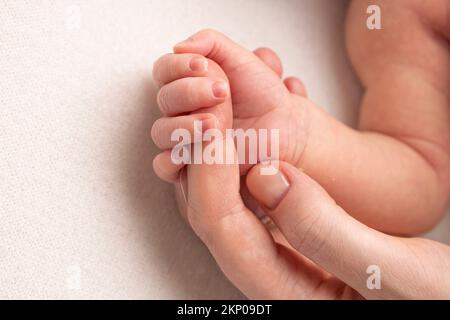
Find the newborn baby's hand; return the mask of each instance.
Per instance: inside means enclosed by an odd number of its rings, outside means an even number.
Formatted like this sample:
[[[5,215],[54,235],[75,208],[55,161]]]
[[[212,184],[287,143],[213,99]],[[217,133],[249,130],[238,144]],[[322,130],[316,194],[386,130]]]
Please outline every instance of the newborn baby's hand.
[[[154,141],[160,148],[165,150],[154,159],[154,170],[159,177],[169,182],[175,182],[176,193],[180,211],[196,233],[204,242],[211,245],[210,235],[223,234],[227,239],[219,241],[219,245],[230,241],[230,237],[237,241],[234,234],[219,232],[228,221],[225,216],[239,217],[240,222],[248,220],[254,221],[254,216],[245,207],[239,194],[240,186],[239,166],[236,161],[236,152],[233,140],[223,133],[232,127],[232,112],[231,97],[227,78],[223,71],[215,62],[194,54],[170,54],[162,57],[155,63],[153,72],[154,78],[161,86],[157,99],[159,107],[164,116],[156,121],[152,128],[152,136]],[[185,164],[177,165],[171,151],[182,151],[189,155],[192,150],[195,158],[195,150],[200,144],[206,150],[214,150],[215,154],[226,155],[231,163],[210,163],[206,161],[192,164],[192,156],[185,169]],[[172,141],[172,134],[177,129],[182,129],[186,136],[186,129],[191,136],[191,141]],[[195,121],[201,121],[203,134],[200,141],[195,139],[199,134],[199,128],[195,125]],[[209,133],[217,134],[210,141],[206,141]],[[183,146],[182,150],[175,148],[180,142]],[[194,148],[188,149],[195,142]],[[240,213],[237,215],[230,214],[236,212]]]
[[[159,148],[166,150],[157,156],[154,161],[154,168],[157,175],[165,181],[172,182],[176,180],[180,171],[185,164],[175,164],[171,157],[171,149],[179,142],[170,140],[172,133],[177,129],[186,129],[194,138],[194,121],[202,121],[202,131],[215,128],[222,130],[232,127],[232,111],[228,80],[221,68],[214,62],[200,55],[194,54],[167,54],[154,63],[153,77],[160,87],[157,99],[159,108],[164,116],[156,121],[151,130],[152,139]]]
[[[198,33],[187,40],[175,46],[174,51],[181,54],[199,54],[213,60],[219,64],[229,79],[233,104],[233,128],[238,129],[279,129],[279,158],[298,167],[305,147],[308,134],[308,115],[307,108],[308,100],[302,97],[304,90],[302,83],[298,80],[292,78],[288,79],[283,83],[281,79],[281,64],[277,56],[268,49],[262,49],[252,52],[241,47],[220,33],[209,30],[205,30]],[[241,173],[247,171],[251,166],[246,158],[245,164],[241,162]],[[258,154],[258,161],[267,159],[260,159]],[[297,93],[293,95],[290,91]]]

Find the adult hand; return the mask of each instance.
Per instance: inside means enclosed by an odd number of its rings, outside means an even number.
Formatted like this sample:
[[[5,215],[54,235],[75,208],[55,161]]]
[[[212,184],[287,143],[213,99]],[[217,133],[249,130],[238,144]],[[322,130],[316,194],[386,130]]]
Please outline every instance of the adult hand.
[[[201,181],[194,181],[184,186],[196,201],[188,205],[191,224],[208,247],[226,276],[249,298],[264,299],[443,299],[450,297],[450,278],[448,272],[450,265],[450,247],[426,239],[393,237],[371,229],[355,220],[340,208],[318,184],[300,171],[286,163],[280,161],[278,174],[273,176],[261,175],[260,165],[254,167],[247,176],[247,187],[276,225],[277,230],[271,233],[242,203],[238,195],[238,176],[236,168],[234,177],[229,173],[220,175],[221,180],[210,178],[206,187]],[[370,276],[367,272],[369,265],[379,269],[381,277],[381,289],[368,289],[367,280]],[[234,186],[230,189],[233,194],[224,191],[227,184]],[[211,165],[209,174],[221,169]]]

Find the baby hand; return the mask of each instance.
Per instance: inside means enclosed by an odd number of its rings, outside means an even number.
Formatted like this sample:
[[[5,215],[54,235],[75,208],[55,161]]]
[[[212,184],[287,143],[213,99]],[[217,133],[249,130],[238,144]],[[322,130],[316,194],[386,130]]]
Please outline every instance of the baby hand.
[[[294,78],[289,78],[282,82],[281,77],[281,64],[277,56],[271,51],[267,49],[260,49],[254,52],[249,51],[241,47],[220,33],[210,30],[204,30],[194,35],[187,40],[177,44],[174,48],[175,53],[184,54],[188,53],[201,55],[213,60],[218,63],[225,73],[230,83],[231,93],[233,104],[233,128],[246,130],[250,128],[257,130],[262,129],[279,129],[279,159],[299,167],[308,136],[308,109],[310,102],[304,98],[305,92],[303,85],[300,81]],[[241,163],[241,173],[245,172],[253,165]],[[258,162],[265,159],[257,158]]]
[[[222,70],[215,62],[197,54],[167,54],[154,63],[153,78],[160,86],[157,98],[159,108],[164,116],[154,122],[151,132],[152,139],[159,148],[165,150],[154,159],[154,169],[157,175],[162,179],[169,182],[173,182],[177,179],[179,172],[186,164],[176,164],[171,157],[171,149],[179,143],[171,139],[172,133],[177,129],[186,129],[193,138],[195,131],[194,125],[195,121],[201,121],[203,133],[209,129],[218,129],[222,131],[232,127],[232,107],[228,79]]]

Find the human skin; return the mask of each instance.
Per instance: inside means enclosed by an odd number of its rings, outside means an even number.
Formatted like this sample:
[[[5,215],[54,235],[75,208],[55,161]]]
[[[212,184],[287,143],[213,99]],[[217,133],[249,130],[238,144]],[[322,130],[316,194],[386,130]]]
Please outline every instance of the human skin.
[[[253,167],[247,175],[246,184],[250,192],[277,226],[264,225],[244,203],[240,193],[240,172],[237,164],[190,165],[185,168],[176,185],[180,211],[198,236],[204,242],[227,277],[249,298],[258,299],[448,299],[450,295],[450,279],[447,275],[450,265],[450,248],[437,242],[416,238],[402,238],[390,236],[370,228],[348,215],[315,181],[288,163],[280,162],[278,174],[271,176],[261,175],[261,165]],[[374,265],[379,268],[381,277],[381,289],[370,290],[367,285],[367,268]],[[207,110],[225,122],[231,120],[231,114],[220,112],[232,106],[229,97],[221,104]],[[234,141],[226,141],[224,136],[225,152],[235,153]],[[213,73],[221,77],[220,70]]]
[[[433,241],[417,238],[403,238],[390,236],[370,228],[351,217],[327,194],[325,190],[308,176],[287,163],[281,163],[279,174],[275,176],[260,175],[259,165],[252,169],[247,177],[247,185],[250,191],[261,204],[278,228],[271,237],[259,235],[262,239],[257,238],[258,228],[242,224],[236,227],[237,231],[250,230],[245,237],[240,237],[229,243],[221,243],[223,247],[214,250],[215,257],[222,269],[238,288],[250,298],[265,299],[440,299],[448,299],[450,295],[450,279],[447,275],[450,265],[450,247]],[[381,289],[369,289],[367,283],[369,266],[375,266],[380,269]],[[252,240],[265,244],[265,248],[253,242],[253,253],[247,255],[239,250],[249,250]],[[228,218],[239,225],[239,217],[246,214],[242,212]],[[222,224],[215,231],[224,227],[226,232],[231,232],[234,237],[239,236]],[[218,244],[214,243],[211,247],[215,248]]]
[[[388,233],[410,235],[424,232],[435,225],[447,206],[450,190],[450,110],[449,106],[450,64],[448,42],[449,27],[445,15],[450,7],[446,0],[424,1],[369,1],[361,0],[351,3],[347,23],[347,43],[350,58],[365,89],[358,130],[347,127],[322,111],[306,98],[291,92],[294,86],[304,91],[300,82],[291,79],[283,83],[277,71],[277,58],[264,51],[269,57],[265,58],[246,50],[215,31],[207,30],[198,33],[175,47],[175,55],[167,56],[155,64],[155,78],[164,78],[162,70],[175,70],[186,54],[202,55],[218,63],[225,73],[230,84],[233,101],[233,128],[281,128],[280,159],[300,168],[324,187],[342,208],[368,226]],[[383,30],[367,30],[366,25],[368,4],[377,4],[381,7]],[[158,158],[155,160],[156,172],[165,171],[169,177],[177,177],[180,168]],[[163,85],[159,99],[160,104],[167,104],[163,97],[186,97],[193,94],[186,89],[169,90]],[[153,134],[155,142],[165,139],[161,134]],[[179,74],[175,78],[165,77],[173,81],[186,76]],[[165,122],[166,131],[176,128]],[[189,113],[192,108],[178,110]],[[163,127],[161,120],[157,126]]]

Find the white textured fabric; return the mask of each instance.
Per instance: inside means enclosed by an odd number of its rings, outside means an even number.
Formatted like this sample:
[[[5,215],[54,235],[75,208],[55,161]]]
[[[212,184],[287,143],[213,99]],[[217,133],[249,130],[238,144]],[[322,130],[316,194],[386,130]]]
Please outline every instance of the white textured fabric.
[[[183,0],[155,1],[1,0],[0,6],[0,298],[243,298],[224,277],[205,248],[184,224],[178,215],[170,186],[159,181],[152,172],[151,163],[156,151],[149,138],[149,129],[157,114],[154,110],[155,90],[150,77],[152,62],[160,55],[169,51],[174,43],[205,27],[219,29],[247,47],[270,46],[280,53],[288,73],[304,78],[313,99],[335,115],[351,124],[356,116],[359,88],[346,60],[343,45],[343,26],[346,1],[288,0],[275,2],[270,0],[190,1]],[[449,241],[449,219],[432,236]]]

